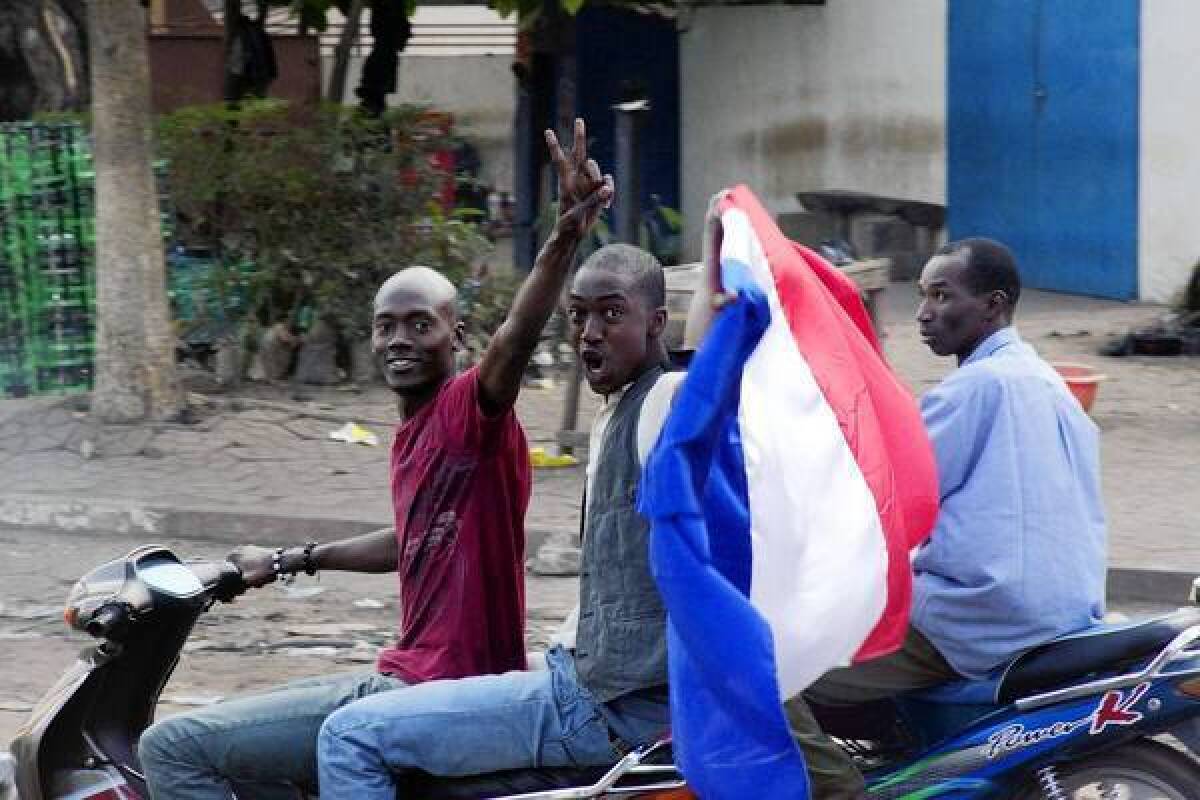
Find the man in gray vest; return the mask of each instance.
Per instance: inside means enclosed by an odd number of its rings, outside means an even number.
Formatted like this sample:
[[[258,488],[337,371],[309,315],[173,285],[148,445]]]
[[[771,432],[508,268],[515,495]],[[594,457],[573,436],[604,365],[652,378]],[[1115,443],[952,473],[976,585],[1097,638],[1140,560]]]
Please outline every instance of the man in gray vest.
[[[397,796],[394,775],[412,768],[443,776],[468,775],[523,768],[611,765],[630,749],[654,740],[669,727],[664,607],[649,569],[648,524],[635,511],[641,464],[656,439],[679,381],[664,373],[666,354],[661,338],[666,322],[663,269],[651,255],[629,245],[611,245],[596,252],[581,266],[569,289],[566,308],[572,340],[590,387],[606,399],[594,425],[585,499],[578,627],[573,646],[557,645],[546,654],[547,669],[433,682],[373,695],[336,710],[323,724],[317,745],[322,799],[391,800]]]

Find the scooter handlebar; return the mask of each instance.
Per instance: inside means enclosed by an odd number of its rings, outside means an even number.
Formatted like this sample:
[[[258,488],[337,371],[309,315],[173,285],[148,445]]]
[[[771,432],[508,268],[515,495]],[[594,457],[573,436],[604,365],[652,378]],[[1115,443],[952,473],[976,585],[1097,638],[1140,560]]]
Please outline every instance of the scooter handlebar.
[[[99,608],[83,626],[85,632],[96,638],[108,638],[110,634],[126,621],[129,611],[126,605],[118,603],[109,603]]]
[[[230,602],[237,596],[245,592],[247,588],[240,569],[234,564],[228,561],[191,562],[189,566],[211,596],[216,599],[223,602]]]
[[[241,568],[228,561],[223,561],[220,565],[220,570],[217,582],[213,590],[213,596],[223,602],[230,602],[239,595],[245,592],[248,588],[244,580]]]

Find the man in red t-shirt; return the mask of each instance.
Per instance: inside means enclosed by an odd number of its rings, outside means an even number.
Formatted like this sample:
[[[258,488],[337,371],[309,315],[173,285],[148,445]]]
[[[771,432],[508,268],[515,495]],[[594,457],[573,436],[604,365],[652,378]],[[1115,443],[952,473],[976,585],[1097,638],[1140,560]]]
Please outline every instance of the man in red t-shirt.
[[[474,368],[444,383],[436,397],[399,425],[392,450],[391,476],[396,525],[396,558],[402,613],[398,641],[379,656],[378,670],[410,683],[524,669],[524,519],[531,483],[527,441],[511,406],[496,416],[485,413],[480,370]]]
[[[398,572],[402,609],[398,642],[381,654],[375,672],[302,681],[155,723],[141,738],[138,753],[154,800],[273,796],[294,796],[294,787],[316,788],[316,737],[324,719],[337,708],[368,694],[432,680],[524,670],[524,517],[532,484],[526,440],[513,408],[526,368],[567,277],[579,244],[613,194],[612,182],[586,154],[586,130],[577,119],[572,153],[564,154],[552,132],[545,134],[559,175],[560,218],[477,367],[455,376],[455,356],[464,344],[455,287],[432,268],[412,267],[396,273],[378,290],[373,308],[372,345],[387,383],[398,397],[401,417],[391,455],[391,481],[396,527],[331,543],[273,549],[245,545],[230,554],[249,586],[260,586],[301,571]]]

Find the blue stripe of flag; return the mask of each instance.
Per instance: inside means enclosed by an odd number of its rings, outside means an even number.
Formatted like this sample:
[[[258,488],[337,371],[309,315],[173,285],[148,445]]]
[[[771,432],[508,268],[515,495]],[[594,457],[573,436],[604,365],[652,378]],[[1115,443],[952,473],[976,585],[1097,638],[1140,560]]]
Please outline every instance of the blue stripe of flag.
[[[808,799],[808,781],[803,759],[794,743],[780,702],[771,629],[749,600],[751,565],[750,519],[745,468],[737,427],[741,378],[745,363],[770,323],[770,306],[746,265],[726,260],[722,264],[722,282],[727,291],[736,291],[739,299],[718,313],[681,386],[658,443],[643,474],[640,510],[651,522],[651,564],[668,612],[669,683],[676,760],[694,792],[707,800],[741,800],[752,797],[792,800]]]

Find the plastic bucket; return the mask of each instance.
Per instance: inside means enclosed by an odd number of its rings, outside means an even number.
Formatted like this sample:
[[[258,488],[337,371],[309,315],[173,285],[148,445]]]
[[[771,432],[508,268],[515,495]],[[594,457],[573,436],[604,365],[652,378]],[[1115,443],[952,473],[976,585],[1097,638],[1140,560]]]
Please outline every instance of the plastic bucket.
[[[1087,364],[1059,362],[1051,365],[1063,378],[1068,388],[1086,412],[1090,412],[1095,401],[1099,386],[1108,377]]]

